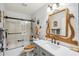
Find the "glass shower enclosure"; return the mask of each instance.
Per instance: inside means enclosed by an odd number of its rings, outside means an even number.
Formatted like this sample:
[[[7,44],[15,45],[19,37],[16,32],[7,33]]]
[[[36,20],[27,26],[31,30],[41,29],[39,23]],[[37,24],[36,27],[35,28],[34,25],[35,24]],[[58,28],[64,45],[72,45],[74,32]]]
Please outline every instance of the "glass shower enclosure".
[[[12,19],[6,19],[5,22],[5,26],[6,32],[5,30],[6,34],[6,48],[7,50],[16,48],[26,45],[30,44],[31,34],[31,22],[27,21],[18,20]]]

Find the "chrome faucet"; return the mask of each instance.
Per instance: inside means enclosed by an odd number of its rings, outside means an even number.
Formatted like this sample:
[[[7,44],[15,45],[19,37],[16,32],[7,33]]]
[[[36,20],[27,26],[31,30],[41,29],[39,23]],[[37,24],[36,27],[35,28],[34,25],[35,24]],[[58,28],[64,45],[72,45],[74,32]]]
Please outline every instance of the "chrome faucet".
[[[53,40],[52,38],[51,43],[53,43],[54,39]]]
[[[52,43],[59,45],[59,42],[55,41],[57,40],[52,39],[51,42]]]
[[[54,40],[54,44],[56,44],[56,40]]]
[[[57,45],[59,45],[59,42],[57,42]]]

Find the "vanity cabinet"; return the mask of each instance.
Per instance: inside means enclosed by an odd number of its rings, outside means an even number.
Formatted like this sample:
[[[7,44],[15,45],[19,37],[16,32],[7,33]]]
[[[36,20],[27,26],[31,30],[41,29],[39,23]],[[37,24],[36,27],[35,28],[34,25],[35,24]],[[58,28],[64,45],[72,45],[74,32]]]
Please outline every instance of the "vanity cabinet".
[[[48,52],[41,47],[34,43],[34,52],[33,50],[34,56],[54,56]]]
[[[40,48],[40,56],[55,56],[51,54],[42,48]]]
[[[40,52],[39,48],[35,43],[34,45],[34,51],[33,49],[34,56],[39,56],[40,55],[39,51]]]
[[[37,40],[33,42],[34,44],[34,49],[33,53],[34,51],[34,56],[79,56],[79,53],[74,51],[73,51],[67,47],[63,45],[55,45],[48,42],[50,41],[42,40]],[[64,44],[66,44],[65,42]],[[69,46],[71,46],[70,44]],[[36,53],[37,53],[37,54],[36,55]]]

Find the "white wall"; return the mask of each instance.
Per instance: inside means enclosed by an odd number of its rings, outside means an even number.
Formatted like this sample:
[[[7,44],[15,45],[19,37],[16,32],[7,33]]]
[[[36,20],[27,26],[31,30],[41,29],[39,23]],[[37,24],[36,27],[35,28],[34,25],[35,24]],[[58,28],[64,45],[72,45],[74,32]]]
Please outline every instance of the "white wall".
[[[4,9],[4,4],[1,4],[0,2],[0,11],[2,11],[3,12],[5,8]],[[3,28],[3,18],[1,18],[0,27],[1,28]],[[2,14],[3,16],[3,13]]]
[[[0,10],[4,10],[4,4],[0,3]]]
[[[40,20],[40,24],[42,27],[40,31],[40,36],[43,37],[46,29],[46,21],[48,17],[47,16],[47,6],[48,5],[44,6],[40,9],[34,14],[33,13],[33,17],[35,17]],[[78,4],[74,3],[70,3],[72,4],[67,4],[63,7],[67,7],[70,11],[70,13],[72,13],[75,17],[74,21],[75,25],[75,38],[79,43],[78,32]]]
[[[77,24],[78,28],[78,40],[79,38],[79,25],[78,27],[79,23],[79,2],[78,4],[78,26]]]
[[[73,14],[75,16],[74,20],[74,24],[75,28],[74,26],[75,34],[75,38],[79,43],[78,32],[78,4],[74,3],[72,3],[65,6],[69,9],[69,12]]]
[[[39,25],[41,26],[41,28],[39,31],[41,33],[39,34],[41,39],[42,37],[43,39],[45,32],[46,34],[46,21],[48,20],[47,17],[47,5],[45,5],[42,7],[37,11],[36,11],[35,15],[34,13],[32,17],[35,17],[37,21],[38,19],[40,23]]]

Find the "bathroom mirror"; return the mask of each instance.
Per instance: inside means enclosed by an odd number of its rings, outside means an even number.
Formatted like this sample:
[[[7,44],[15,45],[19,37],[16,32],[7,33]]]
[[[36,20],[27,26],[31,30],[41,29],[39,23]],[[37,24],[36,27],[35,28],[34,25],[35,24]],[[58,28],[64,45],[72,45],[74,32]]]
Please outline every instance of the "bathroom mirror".
[[[64,10],[58,11],[56,12],[50,15],[49,14],[50,24],[50,34],[60,35],[63,36],[67,36],[68,31],[68,27],[67,23],[68,23],[67,19],[68,15],[66,14],[68,14],[68,10],[66,9],[62,9]]]
[[[69,14],[69,11],[66,7],[65,9],[59,10],[57,10],[51,14],[48,15],[48,19],[46,33],[46,38],[52,38],[52,39],[61,41],[67,43],[75,45],[78,45],[78,42],[77,41],[73,41],[74,37],[75,37],[75,33],[74,28],[72,25],[73,23],[70,22],[74,20],[74,18],[72,14]]]

